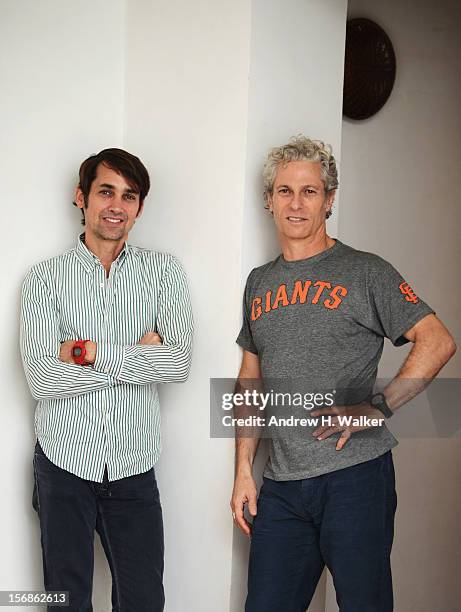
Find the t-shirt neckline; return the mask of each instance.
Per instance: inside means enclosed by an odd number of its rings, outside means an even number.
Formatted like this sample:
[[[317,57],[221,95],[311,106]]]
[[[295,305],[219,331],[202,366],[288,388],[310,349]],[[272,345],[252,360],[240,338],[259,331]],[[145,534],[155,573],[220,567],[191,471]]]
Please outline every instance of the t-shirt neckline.
[[[335,242],[332,246],[310,257],[302,259],[290,261],[285,260],[282,252],[278,258],[279,263],[285,267],[290,268],[302,265],[309,265],[313,263],[316,263],[328,257],[337,252],[340,247],[342,246],[342,242],[338,239],[334,238]]]

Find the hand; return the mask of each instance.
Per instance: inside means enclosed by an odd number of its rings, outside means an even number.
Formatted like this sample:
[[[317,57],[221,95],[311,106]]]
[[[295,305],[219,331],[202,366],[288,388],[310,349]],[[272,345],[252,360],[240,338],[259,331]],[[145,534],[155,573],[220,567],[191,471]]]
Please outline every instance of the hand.
[[[96,343],[91,341],[87,341],[85,344],[86,353],[85,356],[85,362],[89,364],[94,364],[96,357],[97,345]]]
[[[239,527],[244,534],[249,537],[251,536],[251,524],[244,518],[244,506],[248,503],[248,509],[251,516],[255,517],[257,513],[257,491],[256,484],[251,474],[246,475],[237,475],[235,479],[233,491],[230,505],[232,512],[235,525]]]
[[[383,424],[384,418],[382,412],[365,401],[364,403],[346,406],[336,406],[329,408],[324,408],[313,410],[310,415],[314,416],[335,415],[333,416],[331,425],[324,425],[317,428],[312,434],[318,440],[323,440],[338,432],[343,432],[339,438],[335,449],[339,451],[344,447],[354,432],[365,430],[379,425],[377,424],[350,425],[340,424],[338,417],[351,417],[358,420],[360,416],[366,417],[365,421],[369,419],[381,419],[379,424]]]
[[[71,352],[76,340],[69,340],[61,343],[60,350],[59,359],[66,363],[75,364],[73,357]],[[96,357],[97,343],[88,340],[85,344],[86,353],[85,358],[85,362],[89,364],[93,364]]]
[[[61,343],[60,349],[59,358],[62,362],[74,364],[75,363],[72,356],[71,351],[75,343],[75,340],[69,340]]]
[[[141,339],[138,344],[147,345],[159,345],[163,344],[163,341],[159,334],[155,332],[147,332]]]

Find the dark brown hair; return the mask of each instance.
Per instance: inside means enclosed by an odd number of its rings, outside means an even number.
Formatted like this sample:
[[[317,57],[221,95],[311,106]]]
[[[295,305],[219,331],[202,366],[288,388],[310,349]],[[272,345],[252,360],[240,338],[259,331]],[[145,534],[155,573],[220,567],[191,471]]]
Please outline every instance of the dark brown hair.
[[[88,204],[88,198],[92,184],[96,177],[97,167],[101,163],[123,176],[129,184],[131,188],[139,192],[140,207],[149,191],[150,185],[149,173],[139,158],[121,149],[115,148],[107,148],[96,154],[89,157],[81,164],[79,171],[79,186],[84,196],[85,208]],[[85,225],[84,212],[82,208],[82,224]]]

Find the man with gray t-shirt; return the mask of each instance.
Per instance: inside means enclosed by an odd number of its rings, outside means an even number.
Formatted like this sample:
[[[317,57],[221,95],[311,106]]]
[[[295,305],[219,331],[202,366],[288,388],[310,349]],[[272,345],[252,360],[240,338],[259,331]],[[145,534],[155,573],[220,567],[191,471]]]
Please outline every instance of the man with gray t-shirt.
[[[302,612],[308,607],[325,564],[331,571],[341,612],[390,612],[393,608],[392,582],[390,564],[396,497],[391,449],[398,443],[383,422],[434,378],[456,350],[454,340],[431,308],[421,300],[393,266],[375,254],[359,251],[327,235],[326,226],[338,184],[336,163],[328,145],[299,136],[284,146],[271,150],[264,168],[266,206],[273,216],[282,252],[275,260],[251,271],[245,289],[242,328],[236,342],[244,349],[238,384],[246,388],[260,382],[271,397],[302,397],[310,402],[267,409],[266,430],[270,429],[269,455],[259,499],[252,469],[261,431],[236,436],[236,472],[231,504],[234,521],[246,535],[251,535],[251,545],[246,612]],[[373,393],[385,336],[397,347],[409,341],[414,345],[399,372],[381,393]],[[244,518],[244,505],[254,518],[252,527]],[[299,426],[283,426],[289,413]]]

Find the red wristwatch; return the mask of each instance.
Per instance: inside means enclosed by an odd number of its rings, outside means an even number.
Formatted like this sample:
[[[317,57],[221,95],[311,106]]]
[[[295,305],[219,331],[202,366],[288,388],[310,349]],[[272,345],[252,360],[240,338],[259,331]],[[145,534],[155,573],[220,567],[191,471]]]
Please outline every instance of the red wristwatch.
[[[90,364],[85,361],[86,354],[86,350],[85,345],[88,340],[77,340],[74,344],[71,350],[72,357],[75,364],[85,366]]]

